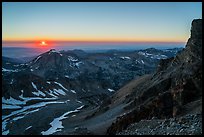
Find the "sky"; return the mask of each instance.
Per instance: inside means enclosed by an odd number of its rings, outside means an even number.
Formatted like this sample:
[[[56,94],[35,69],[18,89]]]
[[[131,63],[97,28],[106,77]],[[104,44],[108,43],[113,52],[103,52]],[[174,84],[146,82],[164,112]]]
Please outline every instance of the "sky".
[[[202,18],[202,2],[84,2],[86,3],[80,2],[2,2],[2,46],[12,46],[19,45],[27,47],[31,46],[46,46],[57,45],[66,46],[73,45],[95,45],[99,44],[106,45],[135,45],[135,43],[151,43],[184,44],[190,36],[190,30],[192,19]],[[45,41],[46,45],[39,44],[43,41]]]

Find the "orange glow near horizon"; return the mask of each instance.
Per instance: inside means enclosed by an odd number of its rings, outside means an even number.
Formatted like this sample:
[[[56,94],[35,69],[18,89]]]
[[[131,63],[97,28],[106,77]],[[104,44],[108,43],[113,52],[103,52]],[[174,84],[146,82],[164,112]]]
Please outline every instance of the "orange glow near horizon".
[[[100,43],[124,43],[122,42],[127,43],[184,43],[187,41],[185,40],[186,41],[178,40],[155,40],[157,39],[153,40],[142,40],[126,39],[66,39],[68,40],[64,39],[46,39],[48,40],[46,41],[38,39],[34,40],[28,39],[20,39],[16,40],[3,40],[3,42],[34,42],[39,41],[41,46],[45,46],[48,45],[47,41],[48,41],[51,42],[57,42],[55,43],[60,42],[88,42],[93,43],[91,42],[95,43],[93,42]]]
[[[28,43],[32,44],[28,47],[37,47],[43,50],[45,49],[49,49],[52,48],[53,44],[54,43],[47,40],[41,40],[37,41],[33,42],[35,41],[28,41]]]
[[[51,48],[62,44],[66,44],[66,46],[72,46],[83,45],[83,44],[87,45],[87,44],[91,46],[104,45],[108,44],[109,45],[115,45],[120,44],[118,45],[125,44],[123,45],[130,44],[134,44],[136,46],[138,44],[172,44],[184,44],[187,42],[177,41],[123,41],[125,40],[117,41],[113,41],[115,40],[110,41],[106,40],[106,41],[99,40],[101,41],[90,41],[86,40],[82,41],[76,41],[56,40],[43,39],[39,40],[27,40],[9,41],[2,41],[2,46],[17,46],[22,47],[20,46],[27,47],[36,47],[44,49]]]
[[[123,36],[125,37],[115,37],[117,36],[111,37],[101,37],[93,36],[95,37],[90,36],[76,37],[59,37],[61,38],[51,36],[47,36],[41,37],[39,36],[31,38],[25,37],[11,38],[13,37],[7,38],[3,38],[3,41],[37,41],[41,41],[41,42],[45,40],[51,42],[102,42],[100,43],[107,42],[142,42],[162,42],[172,43],[179,42],[186,42],[188,38],[188,35],[184,35],[181,37],[169,37],[162,36],[164,37],[151,36],[150,38],[150,36],[146,38],[141,36],[136,37],[130,36],[132,37]]]

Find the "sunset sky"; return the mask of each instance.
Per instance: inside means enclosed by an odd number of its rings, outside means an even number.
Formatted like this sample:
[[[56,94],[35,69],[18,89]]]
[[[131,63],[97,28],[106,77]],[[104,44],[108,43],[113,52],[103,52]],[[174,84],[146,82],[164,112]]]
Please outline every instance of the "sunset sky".
[[[145,42],[156,43],[160,42],[177,43],[185,43],[189,37],[190,33],[190,26],[193,19],[202,18],[202,2],[175,2],[171,3],[165,2],[161,3],[157,2],[152,3],[150,2],[130,2],[126,3],[120,2],[116,3],[102,2],[97,3],[91,2],[87,3],[55,2],[51,3],[41,2],[7,2],[2,3],[2,13],[2,46],[13,46],[18,45],[25,46],[34,45],[43,41],[49,44],[70,43],[99,43],[130,43]]]

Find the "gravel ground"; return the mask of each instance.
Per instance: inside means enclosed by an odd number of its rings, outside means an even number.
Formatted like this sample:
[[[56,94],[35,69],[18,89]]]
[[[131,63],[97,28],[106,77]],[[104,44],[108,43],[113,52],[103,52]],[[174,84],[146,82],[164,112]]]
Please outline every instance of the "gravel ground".
[[[117,133],[117,135],[201,135],[202,133],[202,114],[190,114],[183,116],[184,117],[165,119],[163,120],[154,118],[151,120],[141,120],[140,122],[132,124],[125,130],[124,130],[121,132]]]

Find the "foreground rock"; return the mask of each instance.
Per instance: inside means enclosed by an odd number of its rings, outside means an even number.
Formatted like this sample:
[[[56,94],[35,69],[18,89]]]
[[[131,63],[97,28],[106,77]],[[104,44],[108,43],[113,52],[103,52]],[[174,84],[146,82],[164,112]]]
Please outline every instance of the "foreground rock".
[[[191,36],[189,39],[185,48],[174,57],[165,60],[161,60],[156,73],[153,74],[150,79],[148,79],[133,88],[134,90],[130,95],[126,96],[126,102],[130,104],[127,107],[123,108],[130,111],[126,114],[117,118],[116,120],[107,131],[108,134],[115,134],[124,130],[131,124],[141,121],[143,119],[149,120],[155,117],[159,119],[166,119],[174,117],[180,117],[190,113],[193,111],[198,114],[202,114],[202,103],[195,105],[197,103],[201,100],[202,94],[202,19],[197,19],[192,21]],[[151,133],[149,128],[149,131],[145,134],[164,134],[169,133],[167,132],[155,132]],[[198,129],[194,129],[197,131],[191,133],[190,128],[188,133],[195,134],[201,134],[202,130]],[[170,134],[179,134],[176,129],[174,133],[169,131]],[[130,134],[136,134],[134,129]],[[141,133],[137,134],[143,134],[143,131],[141,129]],[[125,131],[121,133],[126,134]],[[197,109],[196,106],[200,106]]]
[[[141,120],[140,122],[132,124],[125,130],[121,132],[117,133],[117,135],[198,135],[202,134],[202,114],[189,114],[182,117],[176,118],[172,118],[163,120],[159,119],[145,120]]]

